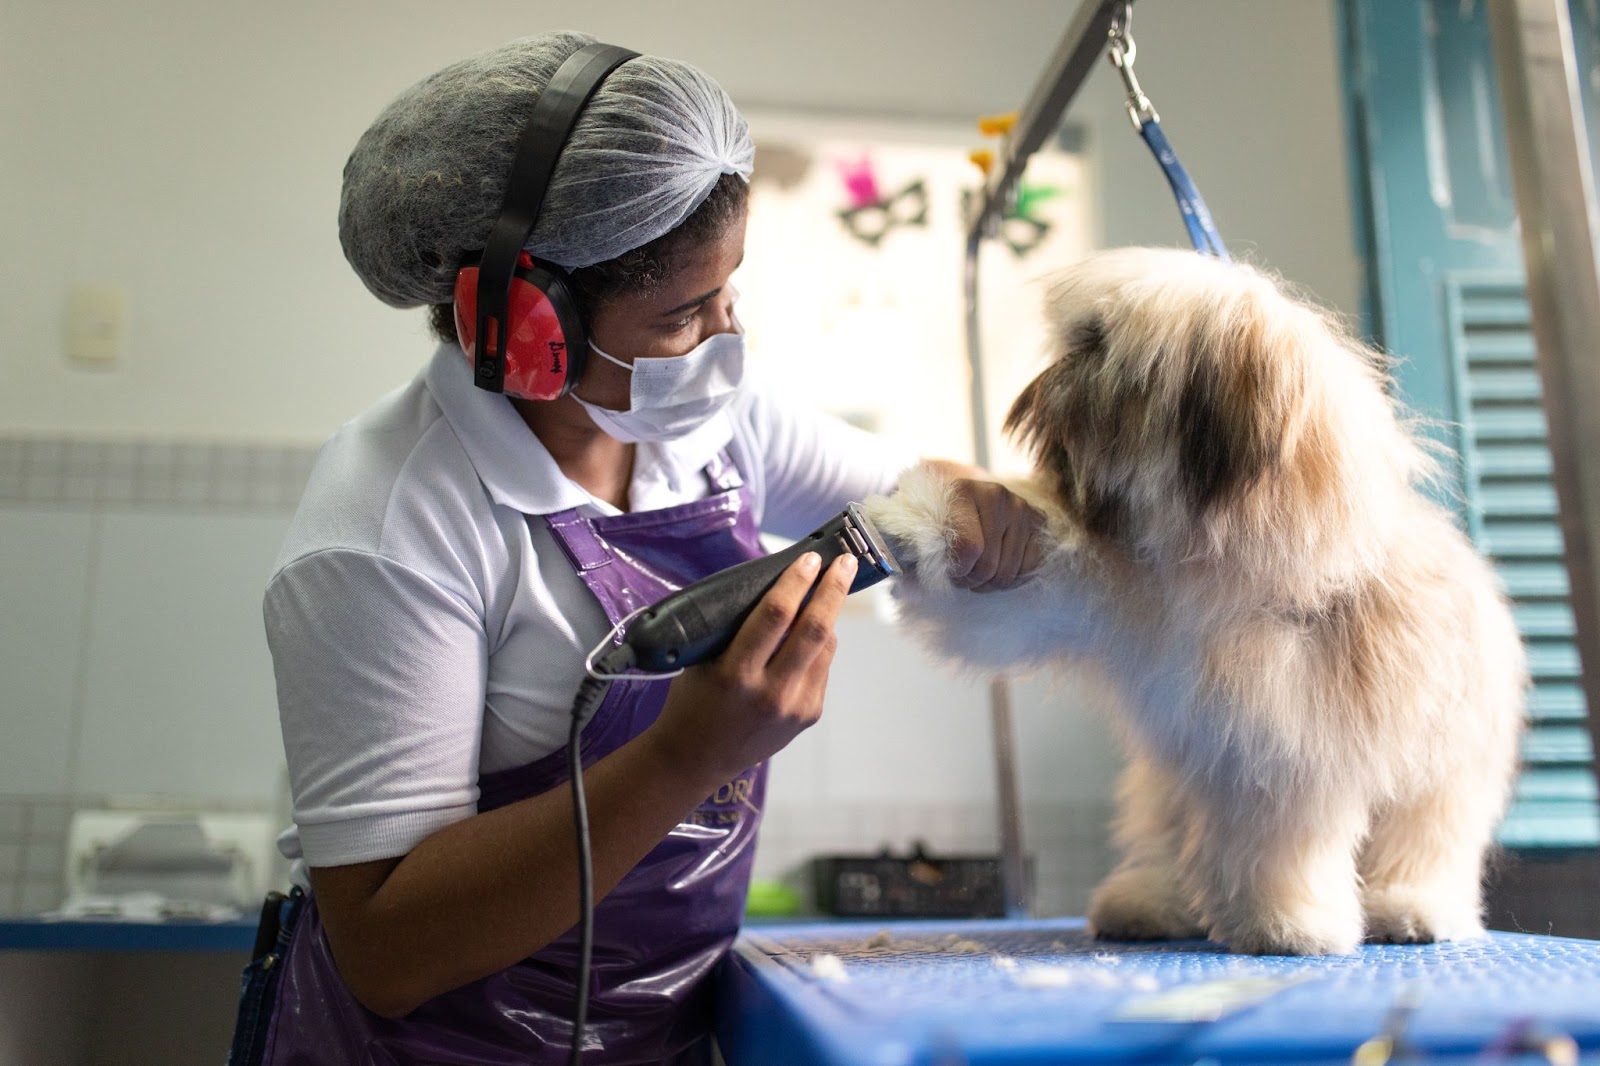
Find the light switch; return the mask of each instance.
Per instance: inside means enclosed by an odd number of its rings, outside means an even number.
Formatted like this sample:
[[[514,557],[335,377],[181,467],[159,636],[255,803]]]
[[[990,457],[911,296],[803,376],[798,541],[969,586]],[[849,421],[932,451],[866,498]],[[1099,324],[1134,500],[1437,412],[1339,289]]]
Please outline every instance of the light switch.
[[[120,286],[105,284],[81,284],[73,287],[69,294],[66,339],[66,354],[71,360],[104,364],[114,363],[121,355],[127,310],[127,291]]]

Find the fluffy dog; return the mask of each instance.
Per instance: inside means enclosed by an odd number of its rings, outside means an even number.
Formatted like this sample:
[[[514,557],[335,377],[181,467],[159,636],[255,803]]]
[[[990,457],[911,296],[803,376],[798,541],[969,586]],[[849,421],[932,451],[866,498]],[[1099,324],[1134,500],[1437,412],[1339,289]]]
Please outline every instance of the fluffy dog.
[[[869,500],[868,513],[910,555],[916,573],[899,588],[900,618],[939,654],[983,673],[1055,663],[1093,668],[1107,684],[1128,760],[1119,788],[1115,835],[1124,857],[1094,894],[1088,918],[1099,936],[1121,940],[1207,936],[1240,952],[1263,954],[1351,953],[1363,939],[1412,943],[1480,934],[1482,864],[1514,779],[1526,686],[1523,647],[1496,577],[1444,511],[1421,491],[1435,464],[1388,398],[1386,361],[1258,271],[1176,250],[1126,249],[1096,254],[1054,277],[1047,296],[1054,359],[1017,397],[1005,426],[1032,450],[1036,475],[1012,486],[1046,513],[1047,554],[1035,578],[1005,593],[955,590],[945,576],[948,486],[926,467],[910,473],[894,496]]]

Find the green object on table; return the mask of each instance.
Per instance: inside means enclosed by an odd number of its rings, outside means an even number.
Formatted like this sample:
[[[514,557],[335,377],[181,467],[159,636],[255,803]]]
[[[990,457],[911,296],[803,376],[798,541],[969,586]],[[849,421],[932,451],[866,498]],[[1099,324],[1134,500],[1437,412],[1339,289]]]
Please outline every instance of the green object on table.
[[[758,917],[779,917],[799,914],[801,909],[801,898],[797,891],[781,881],[765,880],[753,880],[750,886],[747,897],[746,915]]]

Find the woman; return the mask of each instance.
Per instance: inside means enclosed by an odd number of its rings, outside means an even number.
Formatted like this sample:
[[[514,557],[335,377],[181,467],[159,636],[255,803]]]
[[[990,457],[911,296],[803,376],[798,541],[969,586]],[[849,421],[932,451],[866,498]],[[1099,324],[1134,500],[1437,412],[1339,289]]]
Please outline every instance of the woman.
[[[742,258],[752,148],[744,122],[717,85],[691,66],[644,55],[624,63],[599,86],[564,143],[527,250],[570,271],[592,353],[572,393],[553,400],[514,399],[477,389],[451,320],[456,269],[481,249],[495,221],[528,109],[565,58],[593,39],[561,32],[513,42],[455,64],[402,94],[363,136],[346,167],[340,221],[345,254],[372,292],[394,306],[432,305],[442,346],[414,382],[341,429],[322,451],[264,600],[295,806],[282,846],[311,887],[277,972],[276,1006],[262,1022],[266,1062],[564,1062],[574,996],[577,867],[563,747],[585,656],[631,608],[760,552],[758,530],[799,537],[853,499],[890,489],[911,458],[861,432],[740,386],[743,348],[729,278]],[[854,566],[842,558],[819,577],[813,554],[786,571],[722,656],[669,682],[617,682],[582,733],[597,898],[594,973],[586,1062],[701,1061],[709,1022],[709,973],[738,930],[769,758],[820,716],[835,624]],[[958,485],[968,530],[957,565],[966,587],[1007,588],[1033,568],[1036,513],[976,472]],[[718,372],[676,376],[690,362]]]

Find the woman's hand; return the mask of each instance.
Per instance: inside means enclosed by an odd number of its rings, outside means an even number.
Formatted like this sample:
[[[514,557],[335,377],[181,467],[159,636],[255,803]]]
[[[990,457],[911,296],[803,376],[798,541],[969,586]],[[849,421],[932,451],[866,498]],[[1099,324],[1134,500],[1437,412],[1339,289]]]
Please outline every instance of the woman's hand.
[[[1026,580],[1038,566],[1043,552],[1039,535],[1045,520],[1044,514],[999,482],[986,479],[978,469],[942,461],[927,462],[952,482],[953,494],[949,518],[956,534],[951,544],[949,579],[957,587],[983,593],[1010,588]]]
[[[816,577],[821,557],[809,552],[788,567],[748,617],[725,652],[712,661],[689,669],[673,683],[663,712],[649,733],[683,772],[701,775],[711,789],[776,753],[821,717],[828,674],[836,647],[835,623],[856,571],[856,558],[847,554],[837,558],[822,577],[809,601],[804,600]]]

